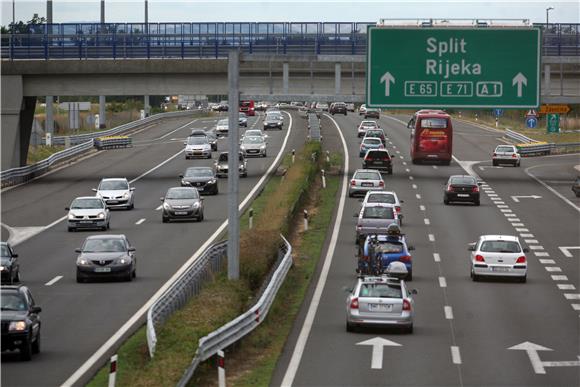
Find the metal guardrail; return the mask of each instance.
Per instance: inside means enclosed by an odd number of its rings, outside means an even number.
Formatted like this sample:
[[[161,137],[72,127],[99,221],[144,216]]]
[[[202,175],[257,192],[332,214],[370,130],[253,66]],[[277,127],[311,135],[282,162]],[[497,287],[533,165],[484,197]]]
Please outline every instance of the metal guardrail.
[[[157,339],[155,327],[163,324],[171,314],[183,307],[192,296],[199,294],[202,286],[211,276],[212,273],[217,273],[220,269],[227,258],[227,241],[222,241],[211,246],[202,253],[199,259],[194,262],[187,271],[185,271],[149,309],[147,315],[147,327],[146,332],[150,357],[154,357]]]
[[[248,334],[264,321],[279,289],[284,281],[287,273],[292,265],[292,248],[288,241],[281,235],[283,242],[278,254],[283,256],[277,268],[274,272],[267,286],[257,302],[249,310],[223,326],[200,339],[196,353],[190,365],[176,386],[185,387],[192,377],[198,365],[212,356],[216,354],[218,350],[222,350],[239,340]]]
[[[518,150],[521,155],[525,157],[540,155],[545,155],[575,152],[580,151],[580,143],[577,142],[573,143],[552,143],[540,142],[514,131],[507,129],[505,135],[508,139],[516,141]]]
[[[98,150],[120,148],[132,147],[132,138],[127,136],[109,136],[107,137],[99,137],[94,140],[94,145]]]
[[[317,113],[308,113],[308,122],[309,138],[314,141],[321,141],[321,134],[320,119]]]
[[[539,141],[537,141],[517,132],[507,129],[506,129],[505,133],[505,137],[506,137],[511,140],[517,141],[519,143],[535,143]]]

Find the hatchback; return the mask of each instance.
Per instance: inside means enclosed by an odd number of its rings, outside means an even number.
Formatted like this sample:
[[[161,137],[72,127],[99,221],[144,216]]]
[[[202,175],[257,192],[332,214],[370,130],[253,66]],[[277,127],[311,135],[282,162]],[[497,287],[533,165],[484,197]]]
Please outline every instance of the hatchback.
[[[227,136],[229,132],[229,120],[227,119],[222,119],[218,121],[215,130],[216,134],[226,135]]]
[[[229,168],[228,152],[221,152],[218,158],[215,162],[215,166],[216,176],[221,177],[227,177]],[[247,177],[248,175],[246,158],[242,152],[239,152],[239,173],[241,177]]]
[[[187,159],[199,157],[208,159],[212,157],[212,147],[210,143],[207,135],[201,136],[200,134],[195,136],[189,136],[184,143],[185,147],[184,151],[185,155],[185,159]]]
[[[372,234],[386,234],[388,227],[392,224],[400,225],[399,222],[397,213],[394,205],[390,204],[376,203],[366,203],[357,215],[355,212],[354,217],[358,218],[356,226],[356,236],[355,243],[359,244],[363,242],[367,235]]]
[[[362,104],[362,106],[361,104],[358,111],[360,116],[365,114],[367,109],[366,108],[366,104]]]
[[[413,295],[417,294],[416,290],[408,290],[404,280],[383,275],[384,276],[364,276],[357,278],[354,288],[350,289],[346,301],[346,331],[351,332],[360,327],[397,327],[405,329],[409,333],[413,333],[414,307]]]
[[[244,136],[241,142],[240,150],[245,156],[249,157],[253,156],[258,157],[267,157],[267,143],[262,136]]]
[[[500,164],[511,164],[516,167],[519,167],[521,162],[521,157],[516,147],[512,145],[498,145],[495,149],[492,158],[492,165],[496,166]]]
[[[366,134],[367,130],[371,130],[379,128],[379,126],[377,122],[373,121],[363,121],[358,125],[357,130],[357,136],[360,137],[364,137]]]
[[[239,120],[239,126],[247,127],[248,123],[248,119],[246,114],[241,112],[239,112],[239,117],[238,122]]]
[[[105,202],[108,208],[124,208],[129,210],[134,208],[134,192],[135,188],[131,186],[126,178],[103,178],[97,188],[92,190],[96,192],[96,196],[102,198]]]
[[[374,138],[379,138],[382,142],[385,147],[386,147],[386,137],[384,132],[382,128],[377,128],[375,129],[370,129],[366,131],[365,136],[365,137],[369,138],[373,137]]]
[[[332,115],[337,114],[344,114],[346,117],[347,113],[347,106],[345,103],[341,102],[335,102],[330,105],[330,107],[329,111]]]
[[[128,281],[130,281],[136,277],[136,271],[137,259],[135,253],[136,249],[132,247],[125,235],[121,234],[117,235],[98,235],[86,237],[82,247],[74,251],[79,254],[76,261],[77,272],[76,273],[76,279],[78,283],[94,278],[119,278]]]
[[[371,108],[367,108],[364,114],[364,118],[374,118],[379,119],[380,117],[380,110],[378,109]]]
[[[399,225],[403,225],[402,203],[405,201],[399,199],[397,195],[394,191],[367,191],[366,195],[362,201],[362,207],[367,203],[378,203],[391,204],[395,206],[395,210],[397,213],[399,221]]]
[[[477,206],[480,206],[480,193],[479,186],[482,184],[477,182],[476,178],[468,175],[452,175],[445,185],[444,197],[443,201],[446,206],[452,202],[471,202]]]
[[[210,167],[191,167],[186,169],[185,173],[179,176],[181,179],[181,186],[186,187],[194,187],[198,190],[200,194],[210,194],[217,195],[219,192],[217,179],[214,170]]]
[[[349,197],[352,197],[356,194],[365,193],[368,191],[384,190],[384,182],[380,173],[378,170],[368,169],[357,169],[354,173],[352,178],[350,182],[349,191]]]
[[[90,229],[88,228],[106,230],[110,228],[110,212],[104,200],[99,197],[77,197],[72,202],[70,206],[65,208],[68,213],[68,231],[75,231],[81,228]]]
[[[20,277],[18,255],[14,251],[8,242],[0,242],[0,267],[1,283],[7,283],[12,284],[16,282],[20,282]]]
[[[364,157],[367,153],[369,150],[380,149],[384,149],[384,146],[381,140],[377,138],[369,138],[365,137],[362,141],[360,146],[359,153],[359,157]]]
[[[36,304],[28,287],[21,285],[3,285],[0,290],[1,320],[1,347],[2,351],[13,350],[19,350],[20,359],[27,361],[31,360],[33,354],[38,354],[40,351],[41,339],[41,321],[38,315],[42,309]]]
[[[527,259],[525,254],[529,251],[527,248],[522,248],[518,237],[514,236],[498,235],[482,235],[477,242],[470,244],[468,249],[471,253],[470,259],[471,267],[470,275],[473,281],[477,281],[482,277],[486,276],[491,277],[513,277],[519,279],[520,282],[526,282],[527,274]]]
[[[284,122],[282,113],[280,112],[267,112],[263,124],[263,129],[265,130],[275,128],[282,130],[283,126],[283,122]]]
[[[169,188],[165,196],[161,197],[162,205],[162,220],[164,224],[171,220],[194,219],[201,222],[204,218],[203,198],[201,198],[197,189],[192,187],[174,187]]]
[[[363,169],[374,169],[387,172],[389,174],[393,174],[393,163],[392,159],[396,156],[390,154],[386,149],[372,149],[368,150],[364,156],[362,165]]]
[[[571,188],[574,193],[576,197],[580,197],[580,177],[577,177]]]

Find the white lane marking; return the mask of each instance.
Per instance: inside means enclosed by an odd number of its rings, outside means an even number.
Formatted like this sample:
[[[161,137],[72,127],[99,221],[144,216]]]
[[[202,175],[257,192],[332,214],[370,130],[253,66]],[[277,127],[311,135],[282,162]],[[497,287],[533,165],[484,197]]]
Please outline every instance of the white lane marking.
[[[141,223],[145,222],[146,218],[142,218],[135,223],[137,225],[143,224]]]
[[[579,311],[580,309],[580,304],[571,304],[572,308],[576,311]]]
[[[510,209],[501,209],[499,210],[503,213],[511,213],[514,212]]]
[[[550,256],[548,252],[546,252],[534,251],[535,256],[540,257],[546,257]]]
[[[534,239],[525,239],[525,242],[529,244],[537,244],[539,243],[538,240]]]
[[[576,250],[580,249],[580,246],[560,246],[559,248],[565,257],[572,258],[573,256],[573,254],[569,251],[572,250]]]
[[[512,226],[517,227],[522,227],[525,225],[522,223],[512,223]]]
[[[46,283],[45,282],[45,286],[50,286],[57,282],[58,281],[64,277],[60,275],[53,278],[53,279]]]
[[[512,217],[507,216],[511,214],[504,214],[507,218],[508,217],[508,221],[511,222],[519,222],[522,221],[518,218]],[[515,215],[516,214],[512,214],[511,215]]]
[[[580,294],[569,293],[565,293],[564,295],[566,299],[571,300],[580,300]]]
[[[435,241],[435,237],[434,234],[428,234],[428,238],[430,242],[434,242]]]
[[[499,205],[503,205],[506,203],[502,201],[501,198],[489,198],[494,202],[494,204]]]
[[[511,213],[504,213],[503,212],[504,216],[509,217],[515,217],[518,215]]]
[[[532,250],[544,250],[544,247],[540,245],[536,246],[530,246],[528,247]]]
[[[463,363],[461,361],[460,351],[458,346],[451,346],[451,350],[452,360],[453,364],[459,364]]]
[[[71,386],[77,384],[80,379],[101,359],[125,336],[128,331],[138,323],[143,320],[149,309],[167,290],[199,257],[222,233],[228,225],[227,218],[210,237],[206,241],[174,274],[168,281],[164,283],[150,299],[118,330],[71,375],[61,386]],[[242,202],[239,206],[240,210],[244,209],[249,202],[262,186],[279,162],[284,154],[288,139],[292,131],[292,118],[288,113],[289,119],[289,124],[287,132],[280,151],[266,172]],[[181,151],[176,155],[182,155]]]
[[[516,228],[516,231],[520,232],[520,236],[523,237],[534,237],[534,235],[530,233],[528,233],[529,231],[529,229],[525,228]]]
[[[396,149],[398,147],[394,145],[393,144],[393,149]]]
[[[331,239],[321,272],[302,327],[299,334],[297,341],[285,374],[281,384],[283,386],[291,386],[294,380],[306,345],[307,340],[310,334],[323,291],[329,272],[336,246],[345,204],[346,192],[348,185],[348,177],[346,172],[343,176],[341,197],[340,196],[336,219],[334,223]],[[334,124],[340,137],[342,143],[344,154],[344,164],[343,171],[349,171],[349,155],[347,145],[344,137],[337,122],[330,116],[325,114]]]
[[[452,307],[450,306],[444,306],[444,308],[445,318],[449,320],[453,319],[453,314]]]
[[[557,287],[561,290],[576,290],[575,286],[572,284],[557,284]]]
[[[163,205],[160,205],[154,210],[158,211],[162,209],[163,207]]]
[[[414,180],[414,177],[413,176],[409,176],[409,180]]]
[[[439,168],[435,165],[431,166],[434,168],[432,169],[437,169]]]
[[[406,166],[407,164],[407,162],[403,161],[402,164]]]
[[[411,171],[409,170],[411,169],[407,168],[404,170],[409,173]]]
[[[447,285],[445,277],[438,277],[440,287],[445,288]]]
[[[440,254],[438,253],[433,253],[433,257],[435,262],[439,262],[441,261],[440,256]]]
[[[430,225],[430,220],[427,218],[425,218],[424,221],[425,225]]]
[[[419,207],[421,211],[426,211],[426,207],[424,205],[420,205]]]
[[[543,186],[561,199],[567,204],[574,208],[576,211],[580,212],[580,207],[579,207],[568,199],[553,188],[541,180],[531,173],[528,171],[530,170],[537,167],[546,166],[544,165],[537,165],[535,166],[529,167],[524,170],[525,173],[533,179],[535,180]]]
[[[160,137],[155,139],[155,140],[159,140],[163,139],[176,132],[187,127],[192,124],[199,120],[200,119],[196,119],[192,121],[183,125],[180,127],[172,131],[171,131]]]
[[[562,272],[561,268],[560,267],[548,266],[549,267],[545,267],[546,271],[551,272]]]
[[[400,151],[397,150],[396,153],[399,154],[400,154]]]
[[[416,194],[416,198],[420,200],[421,199],[421,195],[420,194]]]
[[[503,209],[507,209],[510,207],[507,205],[500,205],[496,203],[494,204],[496,204],[498,208]]]
[[[568,277],[565,275],[551,275],[552,280],[557,281],[568,281]]]
[[[418,188],[416,184],[412,184],[412,188],[415,189],[417,189]]]
[[[555,264],[555,260],[551,259],[539,259],[540,263],[545,264]]]

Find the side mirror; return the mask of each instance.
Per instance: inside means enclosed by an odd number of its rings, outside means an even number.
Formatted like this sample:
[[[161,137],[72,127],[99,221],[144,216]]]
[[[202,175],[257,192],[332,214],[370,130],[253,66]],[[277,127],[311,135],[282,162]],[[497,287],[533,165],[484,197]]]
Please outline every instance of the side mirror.
[[[65,207],[65,211],[70,211],[70,208],[69,207]]]
[[[41,312],[42,311],[41,307],[37,306],[33,306],[30,310],[31,313],[35,313],[36,314]]]
[[[204,197],[200,197],[200,200],[203,201],[206,199]]]
[[[187,141],[186,143],[184,140],[183,145],[187,145]]]
[[[163,201],[166,199],[163,197],[161,197],[160,200]]]
[[[13,258],[17,258],[18,256],[18,254],[14,253],[12,255]]]
[[[134,191],[135,189],[135,187],[132,187],[131,186],[130,191]]]
[[[415,295],[419,293],[418,292],[417,289],[412,289],[411,292],[411,294]]]
[[[530,249],[528,247],[524,247],[523,250],[524,253],[529,253]]]
[[[477,184],[478,186],[482,186],[484,184],[482,182],[478,182]]]
[[[408,248],[409,251],[411,251],[415,250],[415,247],[413,245],[409,245]]]
[[[358,216],[358,213],[354,213],[353,216],[353,217],[358,218],[359,214]]]
[[[128,248],[129,253],[130,252],[132,252],[136,251],[136,248],[131,246],[131,247]]]
[[[399,200],[400,203],[405,203],[405,201],[403,200]]]
[[[185,175],[181,174],[180,173],[179,178],[183,178],[184,176]]]
[[[396,156],[394,155],[390,155],[391,158],[396,158]]]
[[[82,251],[82,249],[80,248],[76,248],[75,251],[77,253],[81,253]]]
[[[358,199],[358,200],[361,204],[364,200],[365,199]]]
[[[469,245],[468,247],[468,251],[475,251],[475,245]]]
[[[92,188],[92,189],[93,192],[97,192],[97,189],[96,188]]]
[[[343,291],[350,293],[354,292],[353,291],[353,288],[349,288],[348,286],[343,286]]]

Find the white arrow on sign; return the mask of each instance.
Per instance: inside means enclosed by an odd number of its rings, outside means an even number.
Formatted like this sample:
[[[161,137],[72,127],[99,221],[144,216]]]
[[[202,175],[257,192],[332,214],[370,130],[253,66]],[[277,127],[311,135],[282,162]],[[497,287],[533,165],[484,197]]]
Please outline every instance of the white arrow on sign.
[[[401,344],[379,337],[376,337],[371,339],[357,343],[356,345],[364,345],[373,347],[372,354],[371,369],[382,369],[383,363],[383,351],[385,346],[401,346]]]
[[[542,362],[539,356],[538,351],[552,351],[552,349],[544,347],[540,345],[527,341],[509,348],[507,349],[512,350],[523,350],[527,353],[535,373],[538,374],[546,374],[545,367],[580,367],[580,356],[578,356],[579,360],[577,361],[558,361]]]
[[[512,86],[516,85],[517,83],[517,97],[522,97],[522,89],[523,89],[522,85],[528,86],[527,85],[527,79],[520,71],[512,80]]]
[[[391,72],[386,72],[380,79],[381,83],[385,82],[385,96],[390,96],[390,84],[392,81],[393,85],[395,82],[395,78],[389,73]]]
[[[566,257],[572,258],[573,256],[570,250],[580,250],[580,246],[561,246],[559,248]]]
[[[539,199],[543,197],[539,195],[525,195],[523,196],[511,196],[514,202],[520,202],[520,199],[526,198]]]

